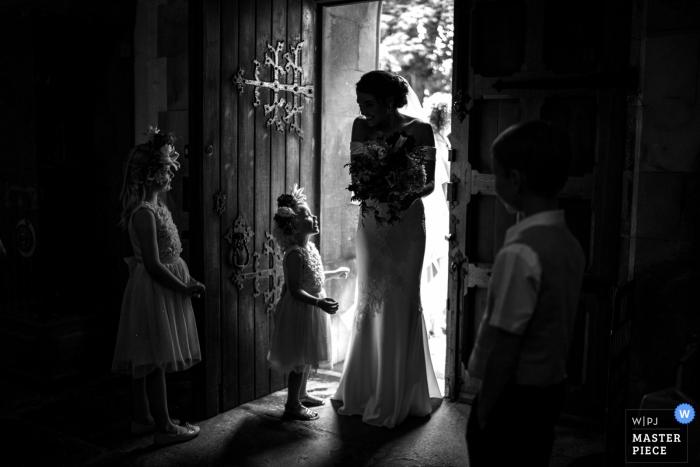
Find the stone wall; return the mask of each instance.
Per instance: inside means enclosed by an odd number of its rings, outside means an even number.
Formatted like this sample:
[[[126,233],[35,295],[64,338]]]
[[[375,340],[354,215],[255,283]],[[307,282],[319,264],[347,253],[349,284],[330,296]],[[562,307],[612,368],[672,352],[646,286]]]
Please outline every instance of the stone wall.
[[[0,1],[0,38],[2,62],[0,77],[1,120],[0,139],[4,142],[0,157],[0,236],[7,254],[0,254],[0,351],[6,357],[1,364],[3,369],[44,383],[65,382],[91,375],[108,375],[113,354],[121,303],[129,272],[123,259],[132,250],[122,248],[129,235],[117,227],[121,210],[119,199],[124,158],[133,144],[133,46],[134,4],[128,1],[108,2],[97,10],[81,1]]]
[[[359,115],[354,85],[364,73],[377,68],[377,46],[379,22],[380,2],[369,2],[343,6],[324,8],[322,20],[322,67],[321,170],[321,254],[327,270],[346,265],[352,272],[347,279],[329,282],[326,287],[327,294],[339,302],[340,310],[332,319],[337,359],[344,360],[349,336],[349,319],[354,312],[356,274],[355,261],[355,234],[359,212],[358,207],[350,203],[350,193],[345,189],[350,182],[347,168],[343,167],[349,160],[349,147],[353,120]]]
[[[700,259],[699,236],[700,180],[698,172],[700,155],[700,2],[649,0],[639,3],[638,17],[642,23],[641,34],[633,39],[633,55],[638,50],[641,84],[640,102],[629,104],[642,106],[637,113],[637,146],[634,163],[634,177],[629,276],[636,279],[636,309],[631,340],[630,407],[637,407],[645,394],[675,386],[677,363],[684,353],[692,335],[700,332],[700,311],[698,263]],[[698,385],[687,379],[687,391]],[[698,354],[688,363],[697,367]]]
[[[181,166],[172,183],[172,190],[163,197],[172,213],[182,241],[183,249],[182,257],[187,262],[189,258],[189,231],[188,180],[189,168],[184,146],[188,144],[189,71],[188,52],[188,0],[138,0],[134,36],[135,142],[142,142],[147,139],[143,134],[150,125],[157,126],[165,131],[175,132],[178,139],[174,147],[180,154],[179,162]]]

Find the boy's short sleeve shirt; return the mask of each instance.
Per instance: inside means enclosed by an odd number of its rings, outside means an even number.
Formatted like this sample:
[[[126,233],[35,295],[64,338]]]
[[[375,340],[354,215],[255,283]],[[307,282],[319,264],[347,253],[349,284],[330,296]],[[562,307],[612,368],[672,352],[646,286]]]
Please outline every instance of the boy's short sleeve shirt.
[[[527,228],[540,225],[560,225],[565,223],[563,210],[542,212],[526,218],[507,230],[503,248],[498,253],[493,269],[489,289],[489,297],[488,303],[492,306],[488,317],[490,325],[518,335],[523,334],[535,310],[541,278],[541,266],[536,253],[529,246],[517,242],[518,235]]]
[[[490,325],[518,335],[523,334],[536,306],[541,274],[541,268],[536,254],[529,246],[515,243],[503,248],[497,256],[491,278],[491,286],[488,291],[491,296],[489,301],[492,305],[489,321]]]

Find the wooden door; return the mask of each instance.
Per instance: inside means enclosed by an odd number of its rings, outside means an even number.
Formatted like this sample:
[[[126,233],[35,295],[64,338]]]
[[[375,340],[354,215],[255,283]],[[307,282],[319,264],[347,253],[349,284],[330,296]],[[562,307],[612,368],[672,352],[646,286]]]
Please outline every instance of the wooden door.
[[[190,2],[192,71],[191,99],[192,104],[190,158],[194,167],[194,197],[197,201],[193,233],[192,265],[195,277],[203,279],[208,289],[195,311],[205,360],[198,368],[194,397],[200,413],[210,416],[283,388],[285,384],[283,376],[269,370],[267,363],[271,311],[281,286],[281,264],[270,235],[277,197],[296,183],[304,187],[312,210],[318,212],[319,203],[318,160],[314,144],[315,24],[315,6],[313,0],[206,0],[202,2]]]
[[[455,65],[453,75],[454,112],[452,121],[451,248],[452,273],[448,316],[454,329],[460,329],[448,341],[448,395],[469,400],[476,391],[464,372],[484,308],[490,269],[508,227],[517,222],[516,216],[508,214],[495,196],[488,148],[497,135],[511,125],[529,119],[547,119],[569,131],[575,152],[569,179],[559,199],[569,227],[586,252],[587,266],[568,366],[567,395],[564,414],[598,423],[604,421],[606,377],[613,286],[618,285],[618,250],[620,223],[622,174],[625,158],[626,86],[635,84],[627,80],[630,11],[629,2],[520,0],[455,2]]]

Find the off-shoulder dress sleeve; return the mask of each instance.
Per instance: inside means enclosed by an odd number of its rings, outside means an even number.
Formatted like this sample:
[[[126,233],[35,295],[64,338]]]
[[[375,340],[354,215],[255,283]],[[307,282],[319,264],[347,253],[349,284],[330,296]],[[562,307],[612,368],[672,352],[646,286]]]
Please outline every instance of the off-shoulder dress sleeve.
[[[427,151],[425,156],[425,160],[432,160],[430,161],[436,160],[436,147],[425,146],[423,147],[428,150]]]
[[[355,141],[350,142],[350,151],[351,155],[358,154],[362,154],[364,151],[364,143]]]

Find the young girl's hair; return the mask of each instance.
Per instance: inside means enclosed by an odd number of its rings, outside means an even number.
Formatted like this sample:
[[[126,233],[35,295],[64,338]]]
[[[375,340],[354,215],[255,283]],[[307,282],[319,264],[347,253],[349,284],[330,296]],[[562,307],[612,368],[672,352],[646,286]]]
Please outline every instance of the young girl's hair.
[[[167,182],[168,177],[173,175],[171,168],[178,170],[180,165],[176,160],[179,156],[173,146],[176,138],[174,133],[163,134],[158,128],[150,127],[146,134],[151,140],[147,143],[140,144],[131,149],[127,158],[120,196],[120,200],[123,208],[119,226],[125,229],[132,213],[145,199],[147,187],[154,183],[161,185]]]
[[[441,102],[434,105],[431,109],[429,120],[434,130],[439,133],[443,131],[447,124],[449,120],[449,115],[448,106],[446,102]]]
[[[278,208],[273,218],[275,223],[272,234],[279,247],[283,250],[296,243],[296,234],[299,233],[296,208],[306,202],[306,197],[303,193],[304,188],[298,188],[296,183],[292,189],[290,194],[282,194],[277,198]]]

